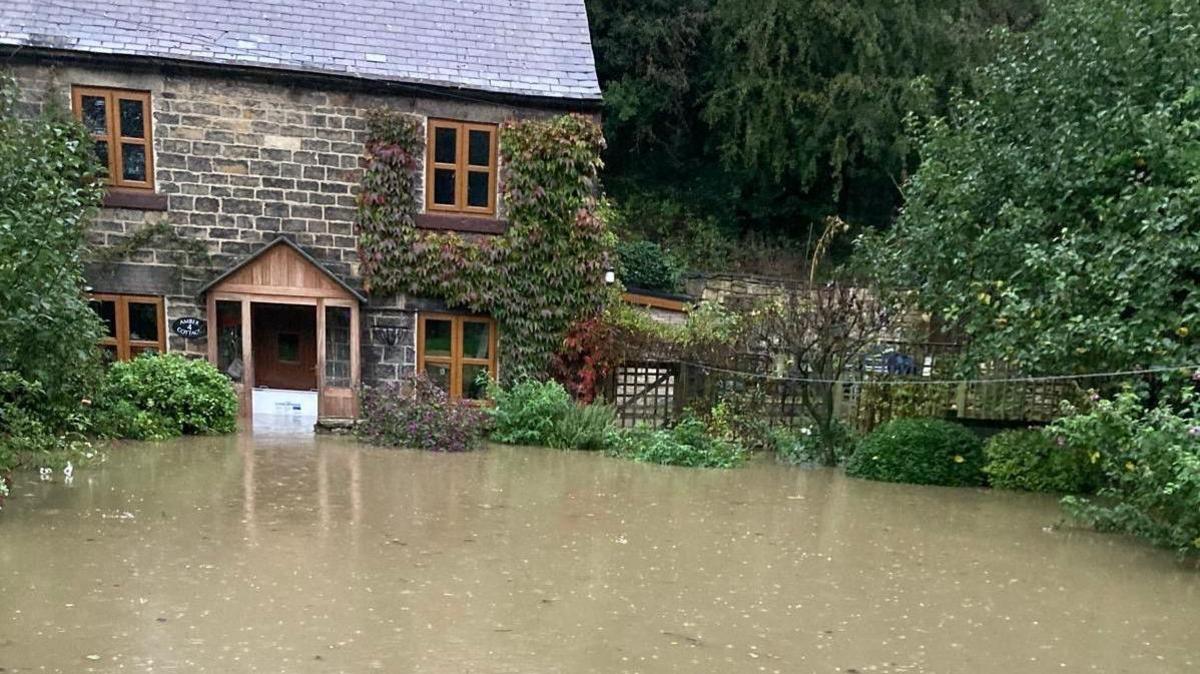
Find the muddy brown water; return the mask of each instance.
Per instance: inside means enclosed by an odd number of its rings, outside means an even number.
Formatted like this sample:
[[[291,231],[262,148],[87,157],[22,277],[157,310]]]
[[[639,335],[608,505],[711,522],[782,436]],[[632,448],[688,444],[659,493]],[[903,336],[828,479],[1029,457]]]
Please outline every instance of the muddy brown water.
[[[0,667],[7,672],[950,672],[1200,672],[1200,573],[1136,541],[1053,525],[1061,518],[1054,498],[1018,494],[877,484],[847,479],[836,471],[804,470],[763,463],[728,472],[642,465],[591,454],[505,447],[461,456],[366,448],[341,439],[239,437],[114,447],[106,464],[78,473],[72,485],[40,483],[35,475],[19,475],[14,497],[0,516]]]

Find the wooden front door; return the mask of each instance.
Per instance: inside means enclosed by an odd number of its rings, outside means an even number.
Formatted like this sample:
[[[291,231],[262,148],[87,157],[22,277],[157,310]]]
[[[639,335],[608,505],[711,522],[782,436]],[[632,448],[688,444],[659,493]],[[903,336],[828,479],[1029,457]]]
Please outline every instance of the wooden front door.
[[[233,359],[226,351],[241,351],[241,363],[234,370],[240,372],[242,415],[252,415],[252,389],[264,387],[318,391],[318,416],[322,418],[353,418],[358,415],[357,393],[361,380],[359,323],[359,298],[292,243],[280,239],[206,287],[209,323],[220,327],[215,339],[210,332],[209,360],[219,366],[221,355]],[[224,309],[225,326],[218,319],[218,302]],[[242,309],[231,308],[227,303],[237,303]],[[223,346],[217,342],[223,338],[229,343]]]

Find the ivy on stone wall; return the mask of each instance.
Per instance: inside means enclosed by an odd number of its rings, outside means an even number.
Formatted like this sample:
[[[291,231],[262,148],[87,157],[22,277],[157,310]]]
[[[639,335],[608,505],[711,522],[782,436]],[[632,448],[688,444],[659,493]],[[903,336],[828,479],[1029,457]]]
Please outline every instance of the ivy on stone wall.
[[[568,115],[546,120],[507,121],[500,130],[502,200],[509,226],[504,235],[465,237],[456,233],[423,231],[416,228],[418,172],[424,144],[420,123],[412,116],[384,110],[372,112],[369,118],[368,160],[359,197],[358,234],[365,288],[374,295],[401,293],[442,299],[450,308],[491,315],[500,325],[501,368],[507,380],[519,375],[543,375],[572,323],[600,312],[608,296],[603,278],[615,240],[597,211],[598,176],[604,139],[598,125],[584,116]]]

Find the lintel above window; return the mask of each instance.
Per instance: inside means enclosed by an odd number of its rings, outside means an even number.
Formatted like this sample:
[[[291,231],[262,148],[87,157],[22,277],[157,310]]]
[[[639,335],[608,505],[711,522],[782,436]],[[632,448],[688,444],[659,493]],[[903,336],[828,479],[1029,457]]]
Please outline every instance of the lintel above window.
[[[76,118],[81,121],[94,140],[96,155],[104,170],[106,180],[111,188],[144,193],[154,191],[153,149],[150,92],[123,89],[83,86],[73,86],[72,91],[72,107]]]
[[[485,216],[494,216],[496,212],[498,127],[494,124],[483,124],[431,119],[428,124],[426,195],[426,210],[431,213],[438,212]]]

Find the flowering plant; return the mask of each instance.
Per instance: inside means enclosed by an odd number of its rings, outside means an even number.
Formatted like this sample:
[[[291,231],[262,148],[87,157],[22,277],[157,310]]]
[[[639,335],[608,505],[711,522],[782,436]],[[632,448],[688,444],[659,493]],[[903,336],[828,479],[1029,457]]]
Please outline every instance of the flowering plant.
[[[358,428],[358,437],[372,444],[447,452],[467,451],[478,448],[486,430],[487,414],[472,402],[460,400],[450,400],[447,393],[421,373],[405,381],[363,390],[361,398],[362,421]]]

